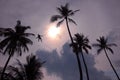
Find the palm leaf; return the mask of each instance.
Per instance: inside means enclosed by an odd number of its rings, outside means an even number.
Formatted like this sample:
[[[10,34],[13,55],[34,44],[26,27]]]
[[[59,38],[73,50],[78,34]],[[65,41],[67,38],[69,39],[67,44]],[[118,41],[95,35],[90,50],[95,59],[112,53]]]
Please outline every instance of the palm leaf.
[[[31,33],[25,33],[22,35],[28,37],[31,36],[35,36],[35,34]]]
[[[78,10],[72,11],[68,14],[71,16],[72,16],[77,12],[81,10],[79,8]]]
[[[3,49],[9,42],[11,38],[9,37],[5,39],[0,42],[0,49]]]
[[[90,45],[86,44],[85,43],[85,47],[90,48],[88,49],[92,49],[92,47]]]
[[[52,16],[50,21],[53,22],[58,21],[56,20],[61,19],[64,18],[60,15],[54,15]]]
[[[86,47],[83,47],[83,49],[88,55],[88,51]]]
[[[97,54],[101,54],[99,53],[104,49],[101,48],[97,50]]]
[[[113,43],[107,45],[110,47],[114,46],[117,47],[117,44]]]
[[[64,19],[62,20],[57,23],[57,27],[58,27],[63,23]]]
[[[108,50],[113,54],[114,54],[113,50],[111,48],[107,47],[106,49]]]
[[[71,22],[75,24],[76,25],[78,24],[72,19],[68,18],[69,22]]]

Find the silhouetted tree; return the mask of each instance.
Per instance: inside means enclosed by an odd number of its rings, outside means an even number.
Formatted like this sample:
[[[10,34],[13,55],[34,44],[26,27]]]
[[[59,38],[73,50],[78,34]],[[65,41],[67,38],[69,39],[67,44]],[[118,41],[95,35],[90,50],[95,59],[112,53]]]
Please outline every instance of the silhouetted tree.
[[[120,80],[120,79],[111,61],[107,53],[107,51],[109,51],[113,54],[114,53],[111,47],[114,46],[118,46],[114,43],[108,43],[108,39],[103,36],[101,37],[98,38],[100,39],[96,39],[98,43],[92,45],[95,47],[98,47],[97,53],[99,54],[102,50],[104,51],[107,58],[112,68],[118,79],[119,80]]]
[[[8,73],[4,73],[3,80],[16,80],[12,75]],[[0,67],[0,77],[2,73],[2,67]]]
[[[32,46],[33,42],[27,37],[34,35],[35,34],[29,33],[24,32],[31,27],[27,26],[22,26],[20,21],[17,21],[17,25],[15,26],[15,30],[11,28],[7,28],[3,31],[2,36],[3,34],[4,38],[1,42],[0,40],[0,49],[4,50],[3,51],[3,55],[4,54],[8,53],[9,55],[9,56],[3,69],[1,77],[1,80],[3,80],[3,75],[9,62],[11,58],[15,53],[16,51],[16,55],[17,53],[20,57],[22,55],[22,51],[25,51],[23,52],[28,51],[29,51],[28,44],[31,44]]]
[[[91,46],[89,45],[89,41],[87,37],[86,37],[82,34],[77,33],[76,35],[75,33],[74,42],[77,47],[75,49],[78,51],[76,52],[80,52],[82,57],[85,68],[87,77],[87,80],[89,80],[89,77],[87,65],[85,59],[83,52],[83,51],[88,54],[88,49],[91,49]],[[71,45],[72,45],[72,44],[71,43]],[[74,47],[74,46],[73,45],[73,47]]]
[[[26,59],[26,63],[24,64],[22,63],[18,60],[17,66],[16,67],[12,66],[9,66],[9,68],[10,72],[8,73],[11,73],[16,80],[41,80],[43,78],[43,74],[41,70],[41,68],[44,62],[41,62],[36,56],[31,54],[32,55],[27,56]]]
[[[75,13],[79,11],[80,10],[76,10],[74,11],[70,9],[69,8],[69,4],[68,3],[63,6],[62,4],[60,7],[57,7],[58,15],[53,15],[51,18],[51,22],[54,22],[60,20],[57,24],[57,28],[58,27],[64,22],[65,19],[66,23],[66,24],[68,31],[72,44],[73,44],[73,41],[72,36],[70,31],[68,22],[71,22],[75,24],[77,23],[72,19],[70,17],[74,15]],[[83,80],[82,69],[81,68],[81,64],[79,59],[78,52],[74,53],[76,54],[76,56],[78,64],[80,76],[80,80]]]

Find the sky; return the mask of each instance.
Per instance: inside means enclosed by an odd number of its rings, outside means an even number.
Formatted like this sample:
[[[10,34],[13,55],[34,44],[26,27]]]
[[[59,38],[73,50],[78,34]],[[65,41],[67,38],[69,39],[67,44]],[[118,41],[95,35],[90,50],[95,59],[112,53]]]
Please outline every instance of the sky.
[[[110,42],[114,42],[117,43],[118,47],[113,47],[114,53],[116,54],[112,55],[111,52],[109,55],[113,63],[119,74],[120,76],[120,67],[119,69],[120,63],[119,55],[120,41],[120,22],[119,24],[120,18],[120,0],[33,0],[0,0],[0,27],[4,27],[5,28],[9,27],[13,28],[16,24],[16,20],[21,20],[22,24],[27,26],[31,26],[31,30],[30,31],[36,34],[42,34],[43,36],[43,41],[42,43],[37,41],[36,39],[32,38],[34,45],[30,46],[30,50],[29,53],[33,53],[37,54],[44,62],[44,57],[47,56],[45,60],[49,61],[44,65],[43,71],[45,75],[44,80],[64,80],[69,79],[71,80],[77,77],[79,77],[77,73],[77,68],[75,59],[72,54],[72,53],[69,48],[68,45],[70,42],[70,40],[64,23],[60,26],[61,30],[61,34],[58,35],[56,39],[50,39],[48,35],[47,34],[49,28],[51,24],[55,25],[57,23],[51,23],[50,20],[51,16],[57,14],[56,7],[60,7],[58,6],[63,5],[67,2],[71,3],[70,4],[70,8],[74,10],[79,9],[81,10],[75,14],[72,18],[76,21],[77,25],[77,26],[73,24],[70,24],[70,29],[73,36],[76,33],[82,33],[86,35],[90,40],[91,44],[96,42],[96,40],[99,36],[103,35],[109,38]],[[96,55],[97,51],[93,48],[90,52],[90,56],[86,55],[86,59],[90,59],[88,61],[88,66],[90,66],[91,80],[96,80],[96,78],[100,78],[103,77],[103,79],[101,80],[117,80],[103,52],[99,55]],[[0,55],[0,61],[1,61],[0,65],[4,65],[5,62],[8,56],[4,55],[6,56]],[[18,58],[24,61],[25,57],[24,56],[29,54],[24,54],[23,56]],[[14,63],[14,62],[17,57],[16,56],[11,60],[10,64]],[[71,69],[75,67],[75,70]],[[97,75],[94,77],[95,74],[99,74]],[[60,68],[63,67],[65,68]],[[72,75],[75,74],[77,75]]]

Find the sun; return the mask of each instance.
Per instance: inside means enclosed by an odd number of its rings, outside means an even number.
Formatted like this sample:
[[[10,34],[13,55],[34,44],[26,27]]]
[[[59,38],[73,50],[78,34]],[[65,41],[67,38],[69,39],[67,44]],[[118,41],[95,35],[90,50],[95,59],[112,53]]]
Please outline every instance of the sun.
[[[53,39],[57,38],[61,32],[60,33],[60,28],[55,26],[55,25],[52,24],[52,26],[51,24],[48,30],[48,36]]]

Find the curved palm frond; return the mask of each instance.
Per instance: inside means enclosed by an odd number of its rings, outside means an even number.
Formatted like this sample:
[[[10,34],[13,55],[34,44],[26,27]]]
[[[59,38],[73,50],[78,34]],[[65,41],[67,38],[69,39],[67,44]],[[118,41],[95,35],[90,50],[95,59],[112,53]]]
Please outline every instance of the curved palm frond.
[[[73,19],[69,18],[68,18],[69,22],[71,22],[75,24],[76,26],[77,24]]]
[[[108,50],[112,53],[114,53],[112,49],[110,48],[113,46],[117,47],[118,46],[114,43],[108,43],[108,38],[105,38],[104,36],[100,36],[102,37],[98,37],[100,38],[95,40],[99,43],[93,44],[93,47],[97,47],[101,50],[99,51],[98,49],[98,53],[99,52],[102,50],[106,49],[107,50]]]
[[[58,27],[63,23],[64,19],[63,19],[57,23],[57,27]]]
[[[53,22],[57,21],[58,19],[62,19],[64,17],[60,15],[54,15],[52,16],[50,21]]]

